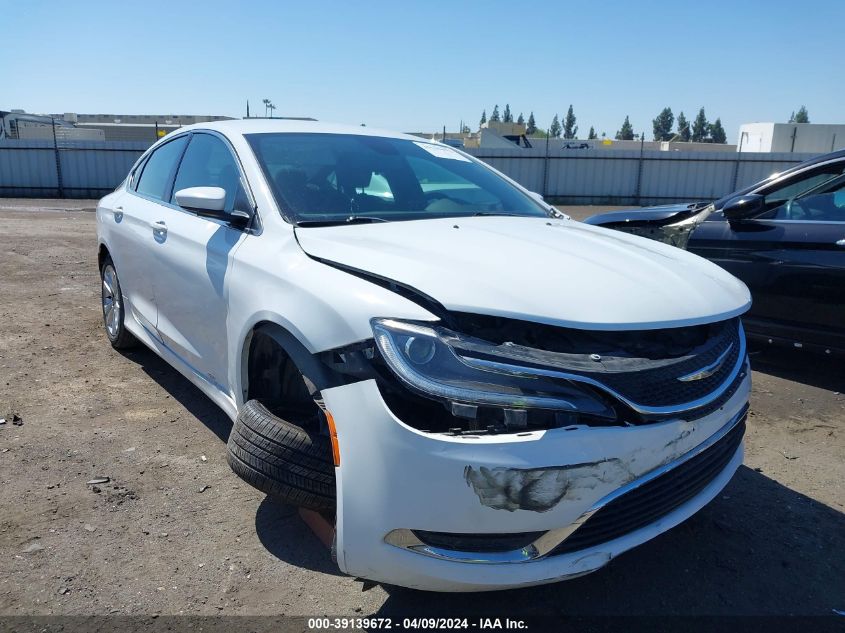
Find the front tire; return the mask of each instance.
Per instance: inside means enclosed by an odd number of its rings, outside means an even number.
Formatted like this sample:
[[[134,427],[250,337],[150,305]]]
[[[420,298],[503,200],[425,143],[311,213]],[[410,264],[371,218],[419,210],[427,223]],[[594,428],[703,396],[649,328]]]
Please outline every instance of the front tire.
[[[318,511],[334,511],[336,500],[335,475],[330,438],[318,433],[310,433],[301,427],[273,415],[269,410],[256,400],[249,400],[242,408],[237,417],[228,441],[228,462],[233,471],[245,481],[267,495],[286,503]]]
[[[126,329],[124,321],[125,317],[125,306],[120,285],[114,264],[110,257],[106,257],[101,268],[101,294],[104,324],[107,336],[113,348],[120,350],[129,349],[137,345],[137,339]]]

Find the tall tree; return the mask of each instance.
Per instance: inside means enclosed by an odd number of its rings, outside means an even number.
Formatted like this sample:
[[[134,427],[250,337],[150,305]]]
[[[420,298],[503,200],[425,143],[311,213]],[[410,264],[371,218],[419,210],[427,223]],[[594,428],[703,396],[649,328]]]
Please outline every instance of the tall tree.
[[[686,118],[682,110],[677,117],[677,133],[681,141],[685,142],[689,142],[691,137],[691,132],[689,123]]]
[[[506,104],[503,115],[503,121],[506,123],[512,123],[513,121],[513,117],[510,109],[509,104]]]
[[[500,114],[499,112],[498,105],[496,104],[490,117],[490,122],[500,122],[501,120]]]
[[[795,123],[810,123],[808,112],[805,106],[802,105],[796,114],[795,112],[793,119]]]
[[[665,107],[653,121],[653,132],[655,141],[668,141],[673,137],[672,130],[674,120],[674,116],[670,107]]]
[[[709,124],[706,117],[704,108],[702,106],[692,125],[691,142],[707,142],[709,129]]]
[[[620,130],[617,131],[615,139],[620,140],[634,140],[634,131],[632,126],[629,120],[629,116],[627,114]]]
[[[480,121],[480,127],[484,125],[487,121],[486,110],[487,109],[483,110]]]
[[[558,138],[561,136],[562,128],[557,114],[555,114],[549,129],[549,133],[551,137]]]
[[[525,123],[525,121],[522,112],[519,113],[516,123],[520,125],[524,125]]]
[[[570,104],[564,120],[563,129],[563,135],[565,139],[576,139],[578,128],[576,124],[575,126],[576,120],[572,105]]]
[[[710,138],[711,142],[716,143],[725,144],[727,141],[726,133],[718,116],[712,125],[711,124],[709,130]]]
[[[532,111],[529,115],[526,130],[526,134],[529,136],[533,135],[537,130],[536,122]]]
[[[593,126],[591,126],[589,132],[588,136],[588,140],[596,140],[598,137]]]

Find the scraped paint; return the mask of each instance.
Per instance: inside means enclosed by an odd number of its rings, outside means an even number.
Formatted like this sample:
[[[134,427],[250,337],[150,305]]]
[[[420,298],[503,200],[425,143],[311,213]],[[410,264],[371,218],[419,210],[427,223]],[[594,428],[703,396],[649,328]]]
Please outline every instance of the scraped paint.
[[[482,466],[475,468],[469,465],[464,468],[464,478],[484,506],[509,511],[524,510],[536,512],[545,512],[553,508],[565,497],[576,498],[585,489],[595,488],[599,484],[611,481],[621,485],[632,479],[633,475],[620,459],[615,458],[566,466],[522,469],[499,467],[490,468]]]

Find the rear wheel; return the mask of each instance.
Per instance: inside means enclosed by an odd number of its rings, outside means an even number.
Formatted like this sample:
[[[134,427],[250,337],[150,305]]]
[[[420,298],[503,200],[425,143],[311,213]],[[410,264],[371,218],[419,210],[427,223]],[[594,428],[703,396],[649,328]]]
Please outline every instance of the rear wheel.
[[[137,344],[137,340],[125,327],[124,319],[125,315],[123,297],[115,267],[110,257],[106,257],[101,268],[101,297],[104,323],[107,336],[112,346],[119,350],[131,348]]]

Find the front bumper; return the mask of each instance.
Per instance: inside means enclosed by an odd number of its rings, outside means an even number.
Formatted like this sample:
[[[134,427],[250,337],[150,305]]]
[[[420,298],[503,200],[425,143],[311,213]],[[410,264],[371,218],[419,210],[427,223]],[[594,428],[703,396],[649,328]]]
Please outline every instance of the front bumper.
[[[719,493],[742,462],[743,448],[741,443],[725,466],[699,493],[648,525],[585,549],[552,555],[548,553],[594,510],[623,490],[678,462],[701,447],[744,412],[750,391],[750,378],[747,374],[740,386],[722,408],[698,420],[674,420],[643,426],[563,429],[474,437],[425,434],[401,423],[384,404],[374,380],[323,390],[323,398],[335,421],[342,460],[337,472],[337,556],[340,569],[352,575],[413,588],[443,591],[476,591],[542,584],[589,573],[607,564],[612,558],[687,519]],[[418,548],[407,536],[411,530],[465,534],[542,532],[539,553],[527,548],[495,555]]]

